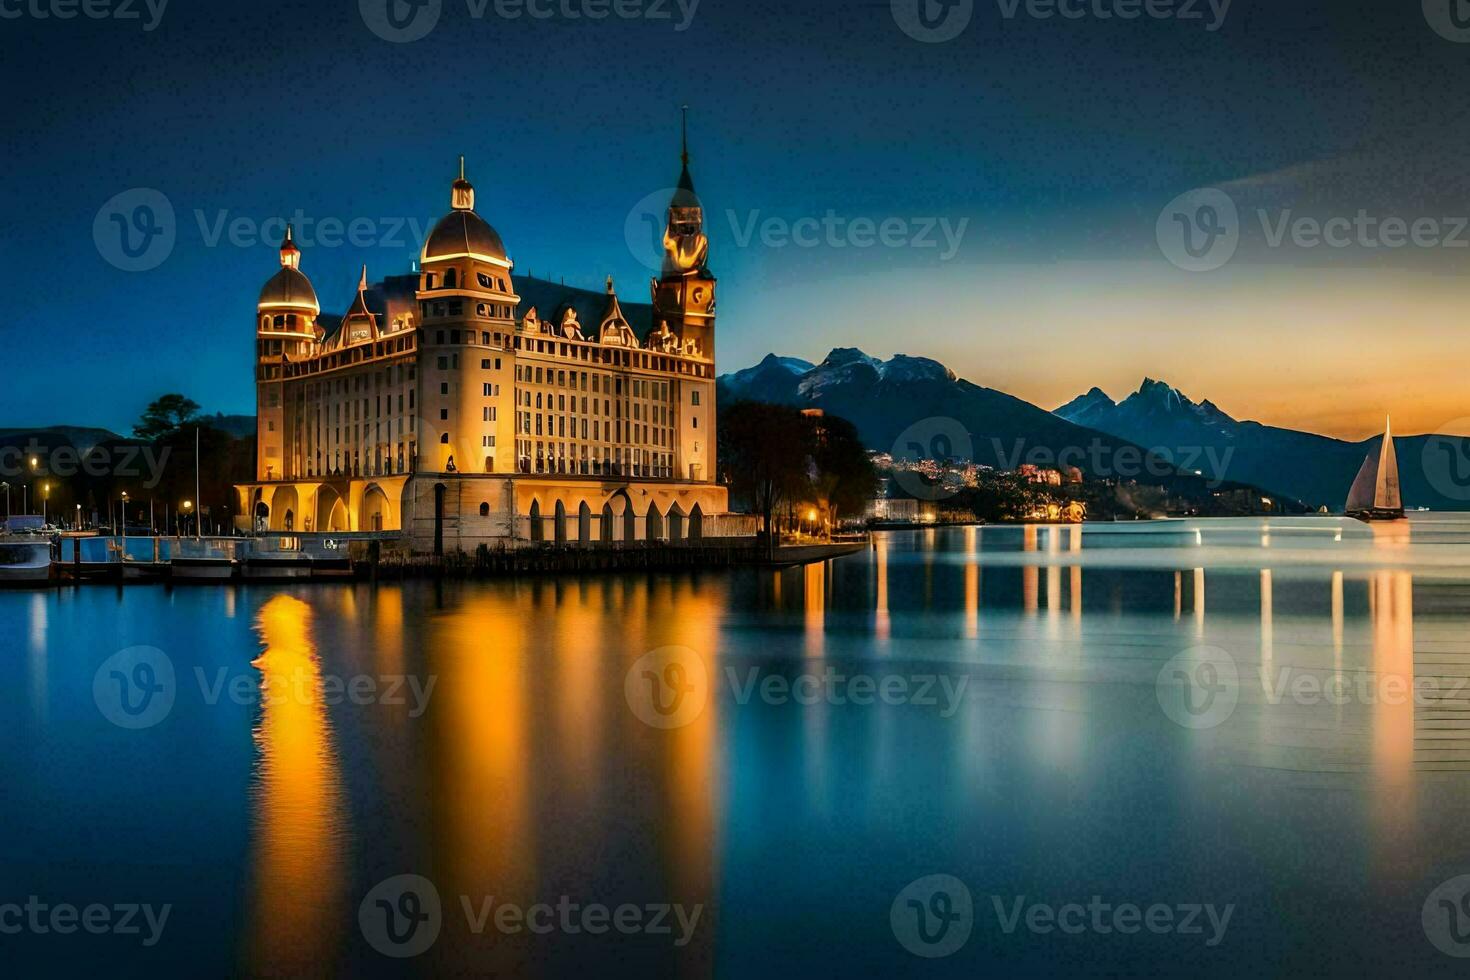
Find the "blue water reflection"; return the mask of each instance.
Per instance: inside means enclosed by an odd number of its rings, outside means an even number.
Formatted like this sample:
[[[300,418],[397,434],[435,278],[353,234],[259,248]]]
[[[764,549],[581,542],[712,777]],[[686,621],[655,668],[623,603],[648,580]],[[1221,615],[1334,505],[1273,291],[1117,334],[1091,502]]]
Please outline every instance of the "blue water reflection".
[[[1169,973],[1449,974],[1460,966],[1428,936],[1435,887],[1470,870],[1470,697],[1470,522],[1434,517],[1387,530],[1328,519],[940,529],[882,534],[863,554],[797,570],[476,583],[168,589],[153,585],[0,594],[0,617],[16,641],[0,665],[5,716],[0,901],[171,905],[161,940],[26,930],[0,939],[15,963],[53,973],[311,975],[963,976]],[[404,873],[433,881],[443,908],[438,941],[411,961],[382,956],[358,915],[373,887]],[[561,903],[699,908],[692,935],[496,928],[493,908]],[[1219,942],[1204,932],[1031,929],[1012,910],[1092,903],[1231,908]],[[157,648],[175,671],[174,702],[161,724],[130,731],[93,684],[111,656],[138,646]],[[943,959],[913,955],[901,937],[905,887],[936,873],[964,882],[973,908],[968,939]],[[645,654],[678,648],[675,679],[704,701],[696,716],[665,728],[637,702]],[[1222,700],[1193,698],[1195,677],[1219,685]]]

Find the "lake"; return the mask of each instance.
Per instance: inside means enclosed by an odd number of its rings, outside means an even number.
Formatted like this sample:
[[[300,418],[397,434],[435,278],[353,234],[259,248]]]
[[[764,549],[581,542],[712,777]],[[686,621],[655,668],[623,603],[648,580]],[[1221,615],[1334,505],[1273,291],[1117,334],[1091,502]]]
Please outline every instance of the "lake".
[[[228,587],[98,586],[0,595],[4,794],[0,812],[0,947],[15,974],[191,975],[832,977],[1123,974],[1461,975],[1470,941],[1470,786],[1470,518],[1425,514],[1391,527],[1324,518],[1212,520],[1062,527],[951,528],[881,533],[867,552],[802,569],[476,582]]]

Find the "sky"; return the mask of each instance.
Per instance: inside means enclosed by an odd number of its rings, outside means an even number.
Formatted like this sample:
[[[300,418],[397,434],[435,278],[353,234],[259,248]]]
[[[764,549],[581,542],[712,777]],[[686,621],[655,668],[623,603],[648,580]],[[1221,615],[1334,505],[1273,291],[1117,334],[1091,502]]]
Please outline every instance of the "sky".
[[[252,413],[254,301],[273,271],[281,218],[296,217],[303,264],[327,310],[345,309],[364,263],[372,278],[410,271],[422,232],[444,213],[460,153],[477,188],[477,210],[503,235],[518,270],[597,289],[612,274],[624,299],[647,300],[650,216],[661,211],[678,174],[679,105],[689,104],[691,151],[719,278],[718,367],[733,372],[772,352],[819,360],[835,346],[937,358],[963,377],[1052,408],[1096,385],[1121,398],[1152,376],[1240,417],[1362,439],[1393,413],[1396,432],[1470,430],[1465,313],[1470,297],[1470,177],[1466,177],[1470,28],[1450,17],[1450,0],[1283,3],[1272,0],[699,0],[394,0],[390,0],[92,1],[88,17],[61,0],[0,0],[0,76],[5,82],[7,179],[0,183],[0,265],[9,307],[0,330],[10,369],[0,390],[0,425],[93,424],[124,431],[158,393],[184,391],[211,412]]]

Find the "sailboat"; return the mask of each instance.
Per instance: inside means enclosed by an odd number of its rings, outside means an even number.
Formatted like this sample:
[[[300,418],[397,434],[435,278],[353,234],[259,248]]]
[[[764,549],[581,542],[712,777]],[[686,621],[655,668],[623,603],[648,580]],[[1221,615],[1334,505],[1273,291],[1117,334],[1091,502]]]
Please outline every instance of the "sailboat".
[[[1345,509],[1347,516],[1367,522],[1402,520],[1405,516],[1401,497],[1398,464],[1391,429],[1391,419],[1387,422],[1380,452],[1376,457],[1369,453],[1350,490]]]

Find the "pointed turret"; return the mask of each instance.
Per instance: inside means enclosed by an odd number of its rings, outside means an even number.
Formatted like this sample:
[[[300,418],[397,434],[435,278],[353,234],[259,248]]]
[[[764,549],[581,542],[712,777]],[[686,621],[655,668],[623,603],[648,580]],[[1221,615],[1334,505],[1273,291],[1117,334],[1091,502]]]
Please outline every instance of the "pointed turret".
[[[679,347],[686,356],[712,357],[716,281],[708,267],[709,241],[704,231],[703,205],[695,191],[691,174],[687,124],[689,111],[686,105],[683,109],[680,179],[669,206],[664,241],[664,256],[661,276],[652,283],[655,323],[666,322],[680,341]]]

